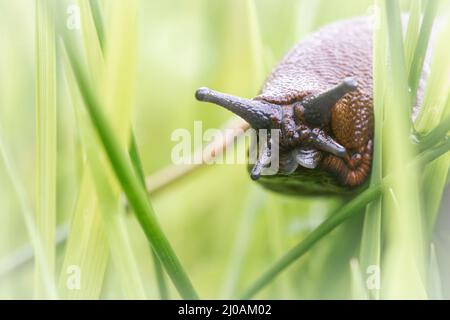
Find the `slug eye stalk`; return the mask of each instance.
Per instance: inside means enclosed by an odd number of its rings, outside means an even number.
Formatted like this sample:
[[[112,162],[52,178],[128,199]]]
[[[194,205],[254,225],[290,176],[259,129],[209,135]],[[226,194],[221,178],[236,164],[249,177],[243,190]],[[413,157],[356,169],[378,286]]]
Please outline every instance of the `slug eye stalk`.
[[[259,179],[262,173],[264,168],[270,163],[271,159],[271,153],[270,148],[268,144],[266,144],[266,145],[262,151],[261,154],[256,163],[251,171],[250,175],[251,179],[255,181]]]
[[[347,150],[342,145],[337,142],[323,131],[324,130],[318,129],[313,129],[310,135],[311,144],[316,148],[342,158],[347,155]]]
[[[282,114],[281,107],[278,105],[262,101],[246,99],[222,93],[206,88],[201,88],[197,90],[195,95],[197,100],[205,102],[209,102],[223,107],[247,121],[254,129],[266,129],[279,128],[281,123]]]
[[[315,125],[320,125],[329,123],[331,118],[331,110],[334,105],[348,93],[357,90],[358,84],[356,80],[352,78],[345,78],[341,83],[325,92],[305,99],[303,103],[305,120],[309,123]]]

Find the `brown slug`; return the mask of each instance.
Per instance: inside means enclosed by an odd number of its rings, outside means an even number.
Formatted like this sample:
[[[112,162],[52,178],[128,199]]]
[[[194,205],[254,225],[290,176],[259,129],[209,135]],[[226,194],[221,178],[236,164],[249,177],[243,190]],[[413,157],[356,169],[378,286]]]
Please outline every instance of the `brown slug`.
[[[284,57],[268,78],[259,95],[251,100],[232,96],[204,88],[197,89],[196,96],[197,100],[209,102],[222,106],[246,120],[255,129],[279,129],[280,168],[278,174],[271,176],[261,175],[261,170],[266,164],[263,155],[250,171],[253,179],[270,189],[286,193],[303,194],[343,193],[350,192],[363,185],[370,175],[372,160],[372,145],[374,137],[372,55],[373,18],[361,17],[334,23],[326,26],[302,40]]]

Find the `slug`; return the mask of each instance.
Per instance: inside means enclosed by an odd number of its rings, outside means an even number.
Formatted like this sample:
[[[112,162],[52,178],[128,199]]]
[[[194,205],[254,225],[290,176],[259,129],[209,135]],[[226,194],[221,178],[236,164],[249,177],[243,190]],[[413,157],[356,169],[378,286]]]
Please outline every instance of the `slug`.
[[[245,120],[255,129],[278,129],[280,134],[279,139],[279,172],[275,175],[261,175],[262,170],[267,164],[267,159],[270,154],[270,138],[255,165],[249,169],[251,177],[267,188],[284,193],[301,194],[350,193],[361,187],[367,181],[371,171],[374,133],[373,98],[372,55],[374,20],[370,17],[360,17],[333,23],[324,27],[300,41],[280,62],[266,81],[259,95],[252,99],[244,99],[204,88],[197,89],[196,100],[213,103],[231,111]]]

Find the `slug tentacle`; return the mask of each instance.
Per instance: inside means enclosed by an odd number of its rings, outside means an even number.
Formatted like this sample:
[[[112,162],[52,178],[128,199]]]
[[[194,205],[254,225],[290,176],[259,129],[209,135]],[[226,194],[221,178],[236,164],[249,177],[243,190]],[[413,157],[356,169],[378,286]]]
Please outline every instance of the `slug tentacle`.
[[[250,175],[253,180],[257,181],[260,177],[264,168],[270,163],[270,159],[271,155],[270,148],[269,144],[266,144],[261,152],[261,154],[256,163],[251,171]]]
[[[251,100],[233,96],[215,91],[208,88],[201,88],[197,90],[196,95],[197,100],[216,104],[225,108],[239,116],[249,123],[254,129],[270,129],[279,127],[282,115],[281,107],[277,105],[257,100]]]
[[[310,140],[312,145],[318,149],[323,151],[328,152],[338,157],[344,158],[347,154],[347,150],[341,145],[325,133],[323,130],[317,128],[312,130],[310,134]]]
[[[334,105],[348,93],[357,90],[358,84],[356,80],[352,78],[346,78],[341,83],[327,91],[318,95],[308,98],[307,97],[303,103],[304,111],[304,116],[306,121],[311,124],[318,125],[329,124],[331,117],[331,110]]]

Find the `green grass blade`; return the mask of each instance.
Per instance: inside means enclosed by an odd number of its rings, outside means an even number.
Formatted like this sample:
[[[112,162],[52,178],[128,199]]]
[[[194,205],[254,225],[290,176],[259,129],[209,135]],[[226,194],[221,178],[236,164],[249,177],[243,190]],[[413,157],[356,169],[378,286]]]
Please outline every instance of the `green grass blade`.
[[[429,0],[427,1],[423,19],[413,58],[409,75],[409,85],[412,93],[416,93],[418,88],[424,64],[429,42],[434,20],[438,9],[440,0]]]
[[[134,300],[139,299],[143,300],[147,299],[147,295],[138,266],[135,253],[131,245],[130,238],[127,228],[126,221],[126,212],[122,201],[117,201],[115,195],[111,189],[105,193],[100,195],[100,204],[105,217],[104,221],[106,226],[108,240],[111,250],[111,254],[114,269],[119,276],[119,282],[121,289],[124,298]],[[114,195],[111,199],[106,197],[110,195]],[[97,184],[97,193],[99,188]],[[94,169],[97,167],[94,164]]]
[[[81,1],[87,22],[83,30],[83,36],[86,53],[91,67],[91,78],[95,81],[95,88],[104,94],[101,98],[108,101],[107,105],[115,112],[108,112],[115,131],[121,134],[117,135],[120,140],[123,147],[130,133],[129,125],[134,83],[133,79],[135,60],[135,23],[136,9],[135,2],[130,2],[126,4],[119,2],[110,3],[109,9],[111,14],[107,31],[115,36],[109,38],[106,58],[104,58],[101,44],[97,35],[97,28],[90,5],[87,1]],[[131,245],[126,223],[123,204],[120,198],[120,187],[115,180],[111,179],[114,174],[94,150],[98,148],[97,144],[93,145],[91,141],[97,141],[94,133],[89,126],[85,130],[85,144],[97,187],[97,193],[106,228],[114,267],[119,271],[119,282],[125,297],[133,299],[146,299],[146,294],[141,275],[137,263],[136,255]],[[85,121],[90,121],[87,117]]]
[[[107,48],[104,55],[107,66],[106,71],[106,89],[107,89],[105,106],[108,110],[109,118],[118,134],[115,136],[120,139],[122,146],[129,145],[131,114],[131,108],[134,103],[133,99],[134,95],[135,74],[137,39],[137,1],[130,1],[126,4],[117,2],[111,5],[110,12],[110,21],[107,31],[112,36],[108,37]],[[134,145],[135,151],[134,157],[135,175],[142,181],[142,187],[145,188],[145,178],[142,171],[136,145]],[[160,288],[164,282],[163,274],[157,275]],[[164,287],[161,292],[164,296],[168,290]],[[160,266],[156,265],[155,271],[160,270]],[[159,263],[157,256],[154,262]],[[97,25],[97,30],[102,28]]]
[[[419,146],[419,150],[425,150],[436,144],[440,143],[446,138],[450,128],[450,79],[448,76],[450,73],[450,62],[448,59],[448,53],[450,46],[448,40],[450,36],[450,22],[446,21],[437,35],[434,44],[433,54],[431,64],[431,71],[429,76],[425,93],[424,101],[421,112],[416,122],[416,128],[418,133],[422,135]],[[443,193],[446,186],[449,167],[450,167],[450,155],[435,162],[426,168],[423,179],[423,184],[428,187],[423,190],[424,210],[427,214],[426,218],[427,222],[427,235],[430,240],[433,232]]]
[[[430,147],[434,144],[439,143],[441,138],[445,136],[448,131],[445,123],[450,123],[449,117],[442,121],[442,116],[448,116],[448,114],[444,114],[446,106],[449,105],[449,95],[450,81],[448,75],[450,72],[450,64],[448,61],[448,53],[450,49],[450,45],[447,40],[450,36],[450,22],[446,21],[439,32],[434,43],[433,54],[430,68],[431,72],[428,79],[424,99],[423,106],[415,124],[416,131],[420,134],[426,136],[421,140],[422,149]],[[424,135],[430,134],[429,137]]]
[[[297,20],[296,31],[296,39],[300,39],[312,32],[315,26],[317,18],[319,14],[321,5],[323,1],[321,0],[312,1],[308,0],[299,0],[297,7],[297,17],[296,22]]]
[[[236,295],[239,282],[241,278],[241,273],[250,245],[252,239],[254,226],[258,211],[265,204],[266,200],[263,194],[257,189],[252,189],[249,194],[244,208],[242,212],[238,229],[235,238],[227,271],[227,276],[223,282],[220,299],[233,299]]]
[[[251,285],[240,297],[242,299],[250,299],[273,280],[277,276],[290,265],[305,254],[307,252],[319,241],[342,223],[351,217],[359,213],[369,202],[374,200],[379,196],[382,189],[381,184],[370,188],[363,192],[356,198],[339,209],[334,213],[317,228],[298,244],[291,249],[276,262]]]
[[[182,267],[176,255],[158,223],[154,212],[149,200],[145,189],[135,174],[128,157],[121,147],[103,113],[101,105],[88,85],[87,78],[78,60],[75,55],[75,51],[71,46],[70,41],[66,41],[66,45],[71,49],[68,50],[70,61],[78,82],[78,84],[94,127],[101,141],[115,174],[123,189],[148,239],[157,253],[167,272],[183,298],[197,298],[197,295],[186,273]]]
[[[257,84],[261,83],[264,79],[265,75],[264,56],[264,49],[261,36],[261,32],[255,0],[246,0],[246,9],[248,14],[249,28],[249,39],[251,46],[251,53],[253,65],[253,75],[254,83]],[[255,88],[256,91],[260,88]]]
[[[159,259],[157,255],[151,247],[150,244],[150,249],[152,254],[153,262],[154,262],[155,276],[158,286],[159,293],[162,300],[169,300],[169,293],[166,282],[163,268]],[[130,157],[132,163],[136,174],[139,178],[141,182],[143,187],[146,188],[146,184],[144,171],[142,165],[139,155],[138,147],[136,139],[134,134],[132,134],[129,153]]]
[[[362,277],[363,273],[360,265],[358,260],[353,258],[350,262],[351,279],[352,287],[351,285],[352,291],[352,299],[355,300],[366,300],[368,299],[368,295],[365,284]]]
[[[400,297],[421,298],[426,298],[425,271],[425,242],[419,190],[419,177],[418,168],[408,168],[404,165],[414,158],[414,150],[410,142],[411,122],[411,101],[409,91],[405,61],[401,16],[397,0],[384,0],[386,12],[389,55],[391,68],[387,69],[386,77],[390,80],[389,90],[387,94],[383,135],[386,139],[383,144],[386,164],[382,169],[387,173],[395,173],[399,176],[388,187],[388,193],[383,197],[384,222],[387,244],[383,264],[383,280],[381,291],[381,298],[396,298]]]
[[[91,11],[94,24],[96,28],[96,31],[99,41],[105,55],[105,31],[104,20],[100,4],[98,0],[90,0],[89,4]],[[159,292],[162,299],[168,299],[168,291],[161,263],[156,255],[152,249],[152,254],[154,262],[155,275],[158,285]],[[145,188],[145,177],[140,160],[136,142],[134,134],[132,136],[130,148],[130,156],[131,160],[136,172]],[[114,50],[115,48],[109,49]]]
[[[426,235],[428,240],[432,240],[432,235],[435,228],[436,221],[441,207],[442,197],[447,185],[447,181],[450,164],[450,155],[447,155],[429,165],[425,170],[423,180],[423,185],[429,186],[424,191],[423,198],[424,206],[424,210],[427,214],[426,218],[427,226],[427,233]]]
[[[272,260],[282,255],[285,251],[285,247],[284,243],[287,222],[285,220],[284,210],[280,206],[279,198],[274,197],[270,197],[264,202],[261,201],[261,205],[264,205],[261,210],[263,214],[263,220],[266,227],[266,241],[265,245],[266,249],[266,255]],[[292,288],[292,279],[289,274],[285,273],[280,276],[278,281],[274,283],[268,291],[280,297],[280,299],[285,299],[293,293]]]
[[[4,136],[2,127],[0,125],[0,154],[5,166],[5,172],[7,173],[12,185],[12,188],[17,199],[22,213],[26,228],[34,249],[35,255],[41,257],[35,261],[40,264],[39,267],[41,277],[40,281],[43,285],[45,296],[52,299],[57,299],[58,297],[53,273],[48,263],[49,259],[46,258],[47,251],[45,249],[35,219],[35,215],[27,198],[26,192],[24,187],[20,180],[18,172],[10,155],[10,153],[3,139]]]
[[[386,85],[386,80],[384,75],[384,71],[388,62],[386,58],[387,51],[386,42],[386,35],[385,31],[382,27],[386,22],[384,18],[386,16],[380,13],[383,8],[380,1],[376,1],[376,5],[378,9],[375,16],[376,22],[375,22],[373,55],[374,99],[374,117],[375,121],[374,138],[374,147],[371,180],[371,186],[381,183],[383,175],[383,165],[382,161],[383,141],[382,137],[384,118],[384,97]],[[363,272],[371,266],[376,266],[380,267],[381,261],[381,237],[382,199],[378,198],[372,202],[367,206],[364,221],[360,253],[360,267]],[[379,290],[374,290],[368,291],[371,298],[379,299]]]
[[[393,181],[398,180],[399,174],[393,173],[383,178],[382,182],[378,185],[372,186],[364,191],[355,198],[350,201],[330,215],[330,217],[278,260],[251,285],[240,297],[242,299],[250,299],[279,275],[283,271],[294,262],[300,258],[306,253],[324,237],[346,220],[360,213],[363,208],[369,203],[380,196],[386,186],[391,185]],[[405,166],[407,171],[427,164],[441,157],[450,151],[450,140],[440,146],[427,150],[415,158],[415,159]]]
[[[98,200],[96,196],[95,184],[92,180],[92,175],[87,169],[80,186],[80,193],[77,200],[77,204],[73,216],[65,251],[65,255],[63,263],[58,287],[61,297],[65,299],[99,299],[101,292],[109,254],[109,249],[101,212],[99,209]],[[79,283],[71,284],[71,277],[78,276],[72,272],[80,271],[81,277],[75,281],[79,281]]]
[[[86,210],[91,212],[90,217],[99,229],[104,224],[108,246],[110,250],[114,268],[118,271],[118,279],[121,289],[121,297],[128,299],[146,299],[146,294],[141,275],[137,266],[136,255],[131,245],[126,225],[124,204],[121,200],[120,190],[115,181],[111,179],[113,175],[103,156],[97,151],[101,147],[91,126],[88,114],[84,110],[81,96],[77,90],[76,94],[72,94],[78,125],[81,135],[83,150],[86,154],[87,161],[85,164],[86,172],[92,176],[88,178],[94,183],[95,194],[91,193],[98,204],[101,220],[95,220],[94,216],[98,211]],[[102,272],[104,273],[103,263],[106,258],[101,250],[105,247],[100,242],[88,244],[92,250],[99,249],[98,255],[86,256],[92,251],[84,251],[81,258],[85,258],[82,272],[90,274],[100,270],[97,284],[101,286]],[[79,234],[75,233],[69,236],[69,243],[72,238],[83,237],[82,243],[88,242],[93,238],[89,232]],[[69,247],[65,257],[79,257],[77,246]],[[77,84],[69,67],[68,76],[71,88],[77,88]],[[104,256],[104,260],[85,261],[90,258],[96,258]],[[95,231],[95,226],[90,229]]]
[[[422,0],[414,0],[416,1],[411,1],[410,5],[408,25],[405,38],[405,58],[408,74],[411,74],[411,69],[412,67],[420,32],[422,7]]]
[[[447,137],[450,127],[450,115],[447,115],[439,124],[439,125],[428,134],[421,139],[420,140],[419,146],[419,150],[422,151],[426,150],[437,144]],[[449,96],[446,108],[450,108],[450,96]]]
[[[430,298],[434,300],[442,300],[443,296],[442,283],[440,273],[440,269],[437,256],[435,247],[432,242],[430,251],[429,268],[429,275],[428,273],[429,284],[428,289]]]
[[[157,255],[155,251],[151,248],[151,244],[150,243],[150,248],[152,253],[152,257],[154,265],[154,269],[156,281],[157,282],[159,295],[161,300],[169,300],[170,298],[170,294],[168,286],[166,281],[164,268]]]
[[[24,245],[0,260],[0,280],[9,278],[14,272],[23,268],[29,264],[33,261],[35,255],[35,251],[33,248],[33,241],[30,242],[32,243]],[[68,230],[68,226],[65,224],[61,224],[63,225],[58,226],[56,233],[56,245],[57,249],[65,243],[67,236]]]
[[[64,299],[96,299],[100,298],[104,278],[109,255],[109,248],[102,212],[96,190],[95,176],[92,171],[88,163],[84,163],[85,167],[80,187],[76,206],[72,218],[71,224],[64,255],[63,265],[61,271],[59,283],[59,291]],[[86,122],[81,111],[83,107],[74,77],[69,67],[66,58],[65,69],[65,73],[68,87],[82,141],[82,144],[86,150],[87,133]],[[68,284],[71,275],[70,272],[75,265],[81,271],[80,285],[79,289],[75,290]]]
[[[90,0],[77,0],[80,8],[82,35],[83,46],[84,45],[87,63],[89,68],[92,72],[89,73],[93,83],[96,87],[96,90],[104,90],[105,62],[103,51],[104,40],[101,39],[101,35],[96,32],[100,28],[95,25],[99,22],[94,19],[94,15],[91,9],[91,5]]]
[[[37,152],[36,159],[36,221],[46,255],[36,255],[35,282],[35,297],[40,298],[45,298],[45,286],[42,282],[42,272],[40,259],[46,259],[52,277],[54,277],[55,259],[56,200],[57,127],[56,98],[56,62],[55,6],[54,0],[36,0],[36,63],[37,68],[36,77],[36,148]]]
[[[105,95],[100,97],[103,101],[107,118],[116,132],[116,138],[118,138],[121,146],[128,148],[131,134],[131,111],[134,104],[135,73],[137,54],[137,25],[138,17],[137,0],[130,0],[125,3],[118,1],[111,2],[109,10],[110,13],[107,33],[113,36],[108,37],[106,53],[105,54],[105,76],[104,80],[105,88]]]
[[[125,206],[120,196],[120,191],[118,187],[111,178],[113,174],[109,169],[107,162],[98,150],[101,147],[98,141],[94,131],[90,124],[89,117],[83,110],[81,104],[77,103],[76,111],[84,149],[88,161],[86,164],[87,172],[92,175],[91,180],[94,184],[98,206],[103,221],[96,220],[96,222],[104,224],[114,268],[118,271],[118,279],[124,299],[146,299],[146,294],[141,275],[138,268],[134,251],[131,246],[128,232],[126,227],[125,214]],[[91,268],[82,271],[92,273],[97,269],[101,267],[101,263],[91,264]],[[66,256],[73,256],[74,254],[68,251]],[[89,237],[89,233],[85,233],[80,236]],[[91,238],[84,238],[83,241],[89,241]],[[97,242],[93,247],[102,245]],[[75,255],[78,249],[74,247]],[[76,238],[78,234],[71,235]]]
[[[96,32],[100,46],[104,52],[105,46],[105,25],[102,13],[102,10],[101,5],[98,0],[89,0],[90,11],[92,12],[92,17],[96,28]]]

